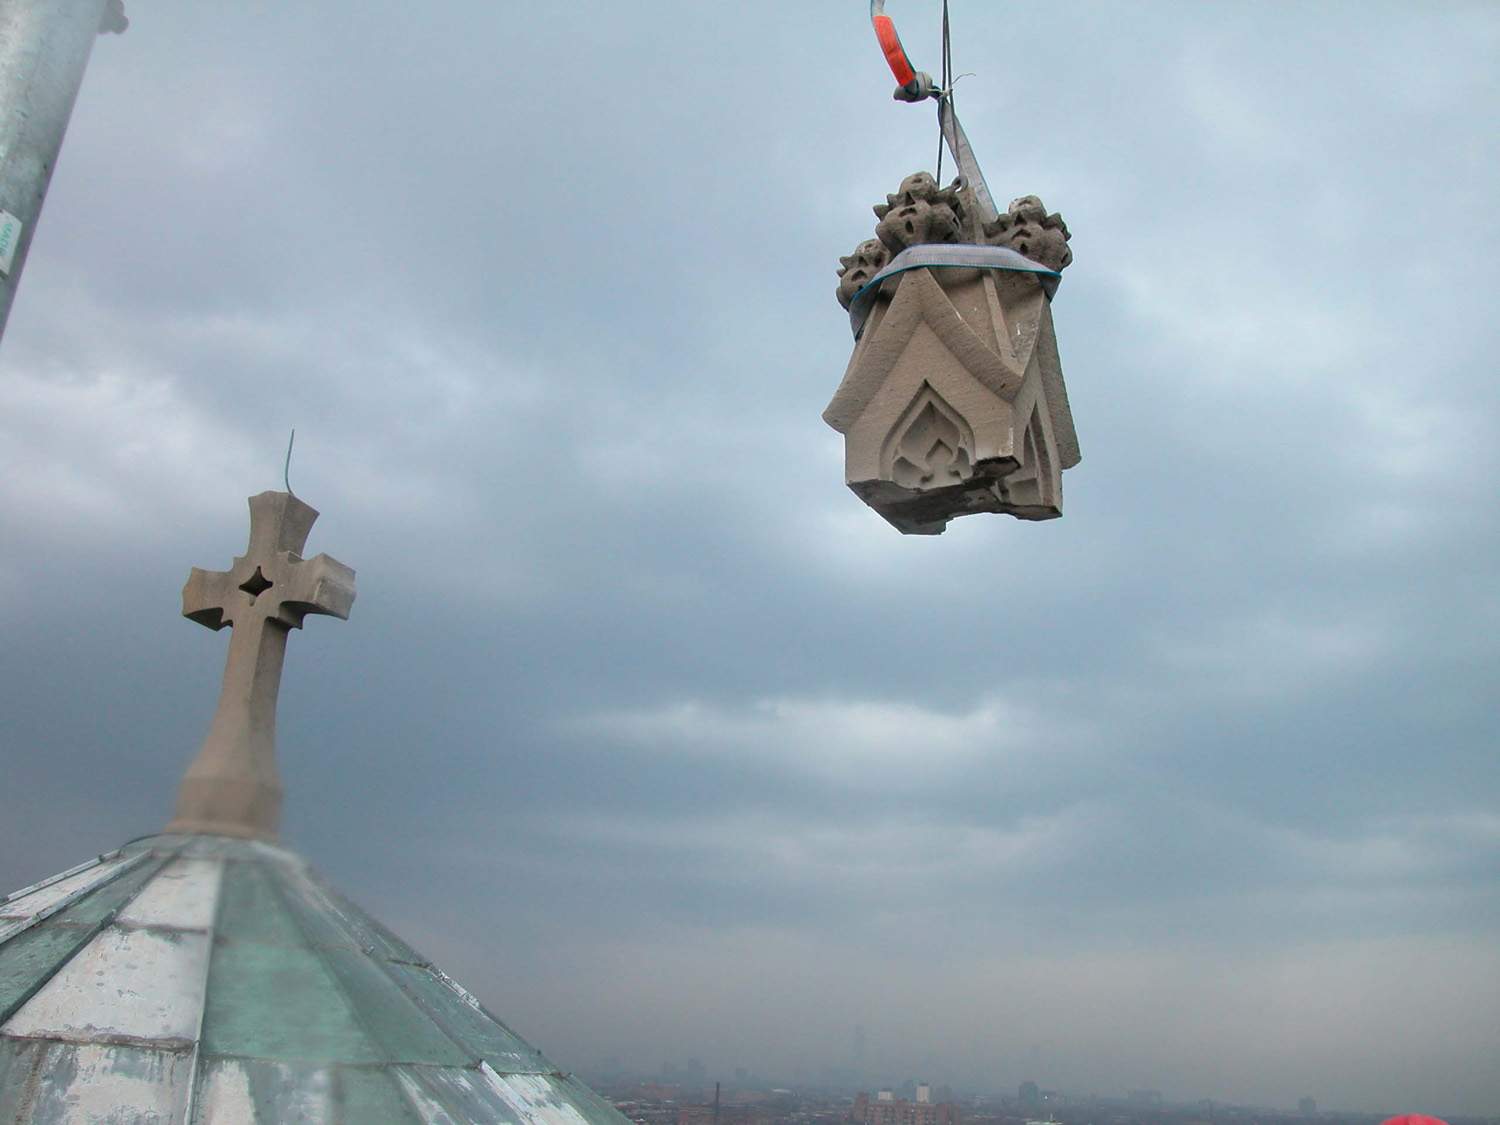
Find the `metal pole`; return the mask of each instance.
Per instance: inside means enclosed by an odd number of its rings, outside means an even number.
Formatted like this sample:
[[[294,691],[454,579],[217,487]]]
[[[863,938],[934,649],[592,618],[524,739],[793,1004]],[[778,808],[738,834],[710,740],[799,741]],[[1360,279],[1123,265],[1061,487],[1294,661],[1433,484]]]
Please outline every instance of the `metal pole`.
[[[122,32],[126,26],[122,0],[0,0],[0,337],[4,331],[47,190],[96,35],[103,31]]]

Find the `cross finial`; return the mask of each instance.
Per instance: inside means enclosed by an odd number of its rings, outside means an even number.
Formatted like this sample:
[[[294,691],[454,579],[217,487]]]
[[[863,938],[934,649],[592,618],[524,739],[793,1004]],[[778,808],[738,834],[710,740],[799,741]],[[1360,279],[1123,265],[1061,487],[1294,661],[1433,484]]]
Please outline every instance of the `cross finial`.
[[[287,637],[311,613],[347,619],[355,595],[353,570],[322,554],[304,561],[299,554],[319,513],[288,492],[267,491],[250,498],[251,528],[248,550],[226,571],[209,572],[194,567],[183,590],[183,615],[214,630],[234,627],[218,707],[200,752],[183,779],[175,817],[166,831],[274,839],[278,831],[282,791],[275,759],[275,712]]]

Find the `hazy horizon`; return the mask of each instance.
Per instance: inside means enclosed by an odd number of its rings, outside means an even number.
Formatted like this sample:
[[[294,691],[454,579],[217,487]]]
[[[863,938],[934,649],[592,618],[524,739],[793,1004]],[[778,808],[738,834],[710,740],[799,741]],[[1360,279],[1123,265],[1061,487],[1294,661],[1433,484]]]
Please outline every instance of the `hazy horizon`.
[[[291,485],[323,514],[307,545],[355,567],[360,591],[350,622],[315,619],[291,639],[279,723],[288,843],[566,1069],[687,1060],[784,1076],[848,1064],[856,1023],[889,1076],[1004,1090],[1029,1077],[1071,1093],[1159,1088],[1175,1099],[1500,1114],[1500,628],[1496,280],[1498,7],[1482,4],[1008,5],[952,0],[959,111],[998,200],[1036,193],[1071,226],[1074,257],[1052,307],[1084,460],[1065,477],[1066,516],[1047,525],[971,516],[936,538],[901,538],[843,486],[841,439],[820,420],[851,351],[834,269],[874,227],[870,206],[935,157],[933,111],[896,103],[861,2],[524,6],[481,3],[248,5],[129,0],[130,31],[98,40],[0,356],[0,889],[11,890],[162,825],[213,709],[227,640],[177,616],[188,567],[223,568],[245,546],[247,495],[279,486],[288,430],[298,429]],[[919,65],[936,67],[937,0],[888,5]]]

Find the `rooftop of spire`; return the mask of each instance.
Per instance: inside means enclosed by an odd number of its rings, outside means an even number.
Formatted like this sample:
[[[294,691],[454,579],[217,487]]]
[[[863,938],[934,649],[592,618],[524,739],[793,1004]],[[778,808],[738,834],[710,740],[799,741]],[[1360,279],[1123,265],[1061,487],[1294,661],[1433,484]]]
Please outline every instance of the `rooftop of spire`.
[[[217,714],[182,788],[176,818],[166,833],[140,839],[0,900],[0,1121],[282,1122],[295,1120],[383,1125],[430,1122],[497,1121],[615,1125],[625,1120],[610,1104],[558,1069],[425,958],[323,882],[298,856],[273,844],[282,793],[275,769],[275,708],[286,636],[309,613],[346,617],[354,597],[353,571],[322,555],[304,561],[299,554],[318,512],[285,491],[252,496],[250,545],[226,572],[193,571],[184,590],[183,615],[212,628],[234,630]]]
[[[616,1125],[624,1120],[613,1107],[546,1059],[425,958],[328,886],[297,855],[265,842],[223,837],[160,835],[133,843],[0,900],[0,1120],[69,1121],[80,1107],[100,1120],[343,1121],[370,1124],[443,1121],[505,1120]]]

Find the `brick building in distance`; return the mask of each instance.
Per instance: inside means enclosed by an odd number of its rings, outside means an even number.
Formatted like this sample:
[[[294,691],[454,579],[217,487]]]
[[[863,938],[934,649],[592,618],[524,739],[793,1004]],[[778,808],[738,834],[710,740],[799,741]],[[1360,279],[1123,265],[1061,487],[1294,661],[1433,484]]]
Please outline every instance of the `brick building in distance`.
[[[916,1100],[912,1101],[902,1098],[895,1098],[889,1090],[878,1092],[874,1099],[864,1092],[857,1094],[850,1112],[850,1120],[860,1125],[960,1125],[959,1107],[950,1102],[931,1103],[928,1085],[924,1084],[918,1087]]]

